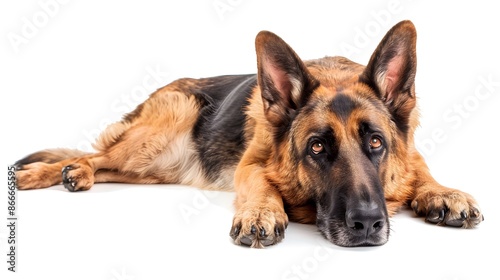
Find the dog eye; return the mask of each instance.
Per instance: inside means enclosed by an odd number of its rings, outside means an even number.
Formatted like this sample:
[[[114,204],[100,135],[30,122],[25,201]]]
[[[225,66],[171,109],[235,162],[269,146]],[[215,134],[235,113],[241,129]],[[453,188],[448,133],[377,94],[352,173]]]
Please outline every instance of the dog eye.
[[[382,145],[382,141],[380,137],[378,136],[372,136],[369,141],[370,148],[373,149],[377,149],[381,147]]]
[[[311,149],[312,153],[316,154],[317,155],[323,152],[325,148],[324,147],[323,143],[319,142],[320,141],[316,141],[311,144]]]

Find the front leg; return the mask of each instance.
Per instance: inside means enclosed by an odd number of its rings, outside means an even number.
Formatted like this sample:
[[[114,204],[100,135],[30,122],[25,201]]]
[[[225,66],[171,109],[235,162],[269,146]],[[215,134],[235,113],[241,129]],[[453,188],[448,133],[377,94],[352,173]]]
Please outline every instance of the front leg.
[[[234,217],[230,235],[236,244],[250,246],[254,248],[261,248],[278,243],[284,238],[284,231],[288,224],[288,218],[284,210],[283,201],[281,196],[278,190],[267,182],[263,173],[263,168],[256,164],[240,166],[237,171],[236,180],[236,187],[237,197],[235,203],[236,209],[236,213]]]
[[[426,221],[440,225],[445,225],[466,228],[473,228],[485,219],[475,199],[469,194],[456,189],[445,187],[437,183],[430,174],[421,156],[417,154],[417,161],[422,169],[416,170],[416,178],[414,195],[410,205],[417,215],[426,217]]]

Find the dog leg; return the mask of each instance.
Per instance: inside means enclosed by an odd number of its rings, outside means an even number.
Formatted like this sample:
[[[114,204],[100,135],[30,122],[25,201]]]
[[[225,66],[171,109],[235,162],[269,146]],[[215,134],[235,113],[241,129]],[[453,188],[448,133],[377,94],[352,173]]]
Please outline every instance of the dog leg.
[[[96,154],[78,158],[66,159],[55,163],[37,162],[16,166],[16,180],[18,189],[22,190],[46,188],[61,183],[70,191],[80,191],[89,189],[96,183],[114,182],[119,183],[150,184],[162,183],[162,180],[152,175],[142,175],[132,172],[121,172],[116,169],[118,166],[111,164],[107,157],[100,154]]]
[[[107,158],[100,154],[93,154],[80,157],[66,159],[51,163],[40,161],[24,164],[16,163],[16,178],[18,189],[23,190],[45,188],[62,183],[70,191],[74,191],[87,190],[91,188],[95,181],[94,174],[98,169],[105,168],[110,168],[115,167],[105,163]]]
[[[61,175],[61,171],[63,167],[73,162],[77,158],[88,155],[88,153],[76,150],[68,149],[47,149],[29,155],[22,159],[17,161],[14,165],[16,169],[16,178],[17,186],[19,190],[46,188],[58,184],[62,183]]]
[[[104,168],[110,168],[109,164],[106,164],[106,157],[99,154],[80,158],[68,165],[67,165],[62,168],[62,182],[65,188],[70,191],[81,191],[90,189],[93,185],[95,181],[94,175],[97,170]]]
[[[30,155],[16,162],[16,178],[19,189],[31,189],[44,188],[61,183],[70,191],[89,190],[95,182],[154,183],[174,183],[204,186],[206,182],[196,155],[196,151],[192,147],[191,131],[198,118],[199,104],[195,96],[181,92],[175,91],[175,85],[165,87],[152,94],[150,98],[131,113],[125,116],[123,120],[109,126],[98,138],[95,145],[97,153],[91,154],[69,149],[55,149],[41,151]]]
[[[440,225],[444,225],[467,228],[472,228],[484,220],[484,218],[475,199],[469,194],[456,189],[445,187],[437,183],[430,174],[420,155],[419,156],[420,166],[426,167],[417,171],[418,182],[416,183],[415,194],[411,202],[411,206],[417,215],[426,217],[426,221]]]
[[[288,222],[288,218],[284,210],[281,197],[273,187],[265,185],[253,188],[251,192],[247,193],[246,201],[238,208],[234,217],[230,235],[236,244],[241,245],[241,244],[250,246],[254,248],[261,248],[278,243],[284,238],[284,232]]]
[[[230,234],[235,243],[239,245],[243,244],[256,248],[261,248],[278,243],[284,238],[284,231],[288,224],[288,217],[284,210],[283,201],[281,196],[278,190],[267,182],[264,176],[263,168],[257,164],[244,165],[240,164],[236,172],[235,183],[237,197],[235,202],[236,210]]]
[[[115,170],[119,167],[107,158],[107,156],[100,154],[93,154],[75,158],[71,158],[51,163],[40,161],[23,164],[20,163],[16,164],[16,180],[18,189],[22,190],[46,188],[61,183],[70,191],[77,191],[90,189],[94,183],[101,182],[145,183],[158,183],[159,180],[151,176],[141,176],[131,173],[121,173]]]
[[[159,179],[153,176],[140,176],[137,174],[129,172],[121,172],[113,170],[107,170],[103,169],[97,171],[94,175],[94,183],[107,183],[111,182],[116,183],[139,184],[156,184],[163,183]]]
[[[66,189],[70,191],[80,191],[90,189],[94,183],[104,183],[108,182],[140,184],[153,184],[162,183],[162,180],[152,175],[143,175],[132,172],[124,172],[120,171],[119,166],[115,165],[106,155],[95,154],[97,155],[81,158],[66,166],[62,170],[62,182]]]
[[[61,176],[61,170],[64,165],[65,164],[61,162],[53,163],[38,162],[22,165],[16,165],[16,178],[17,188],[20,190],[36,189],[45,188],[58,184],[62,183]]]

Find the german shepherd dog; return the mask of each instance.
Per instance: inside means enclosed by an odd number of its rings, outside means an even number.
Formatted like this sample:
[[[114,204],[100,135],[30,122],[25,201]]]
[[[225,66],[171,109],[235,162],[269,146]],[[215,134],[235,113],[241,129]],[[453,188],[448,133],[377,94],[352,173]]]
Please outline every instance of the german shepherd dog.
[[[62,183],[69,192],[88,190],[96,183],[111,182],[146,184],[181,184],[216,190],[236,190],[235,213],[230,233],[234,243],[260,248],[281,242],[289,221],[315,224],[326,239],[340,246],[382,245],[389,240],[389,217],[405,205],[411,206],[416,214],[435,224],[466,228],[473,228],[484,219],[472,195],[440,185],[434,180],[414,144],[414,132],[418,124],[415,90],[416,58],[416,29],[410,21],[401,21],[388,32],[375,50],[366,67],[342,57],[327,57],[303,62],[287,43],[271,32],[263,31],[256,36],[257,74],[223,76],[198,79],[179,79],[151,94],[149,98],[120,121],[109,126],[96,140],[94,154],[65,149],[44,150],[25,157],[15,164],[18,188],[22,190],[43,188]]]

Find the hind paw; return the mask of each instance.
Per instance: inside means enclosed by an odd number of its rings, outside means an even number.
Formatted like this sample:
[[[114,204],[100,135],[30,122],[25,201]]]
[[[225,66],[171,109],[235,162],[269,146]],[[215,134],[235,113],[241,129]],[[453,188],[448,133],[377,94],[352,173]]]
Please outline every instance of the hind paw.
[[[65,188],[71,192],[87,190],[91,188],[94,183],[94,177],[92,169],[90,167],[78,164],[74,164],[66,166],[62,169],[62,182]]]
[[[50,187],[51,186],[60,183],[61,180],[60,175],[58,168],[51,164],[41,162],[37,162],[24,165],[15,165],[15,173],[17,188],[20,190],[37,189]]]

